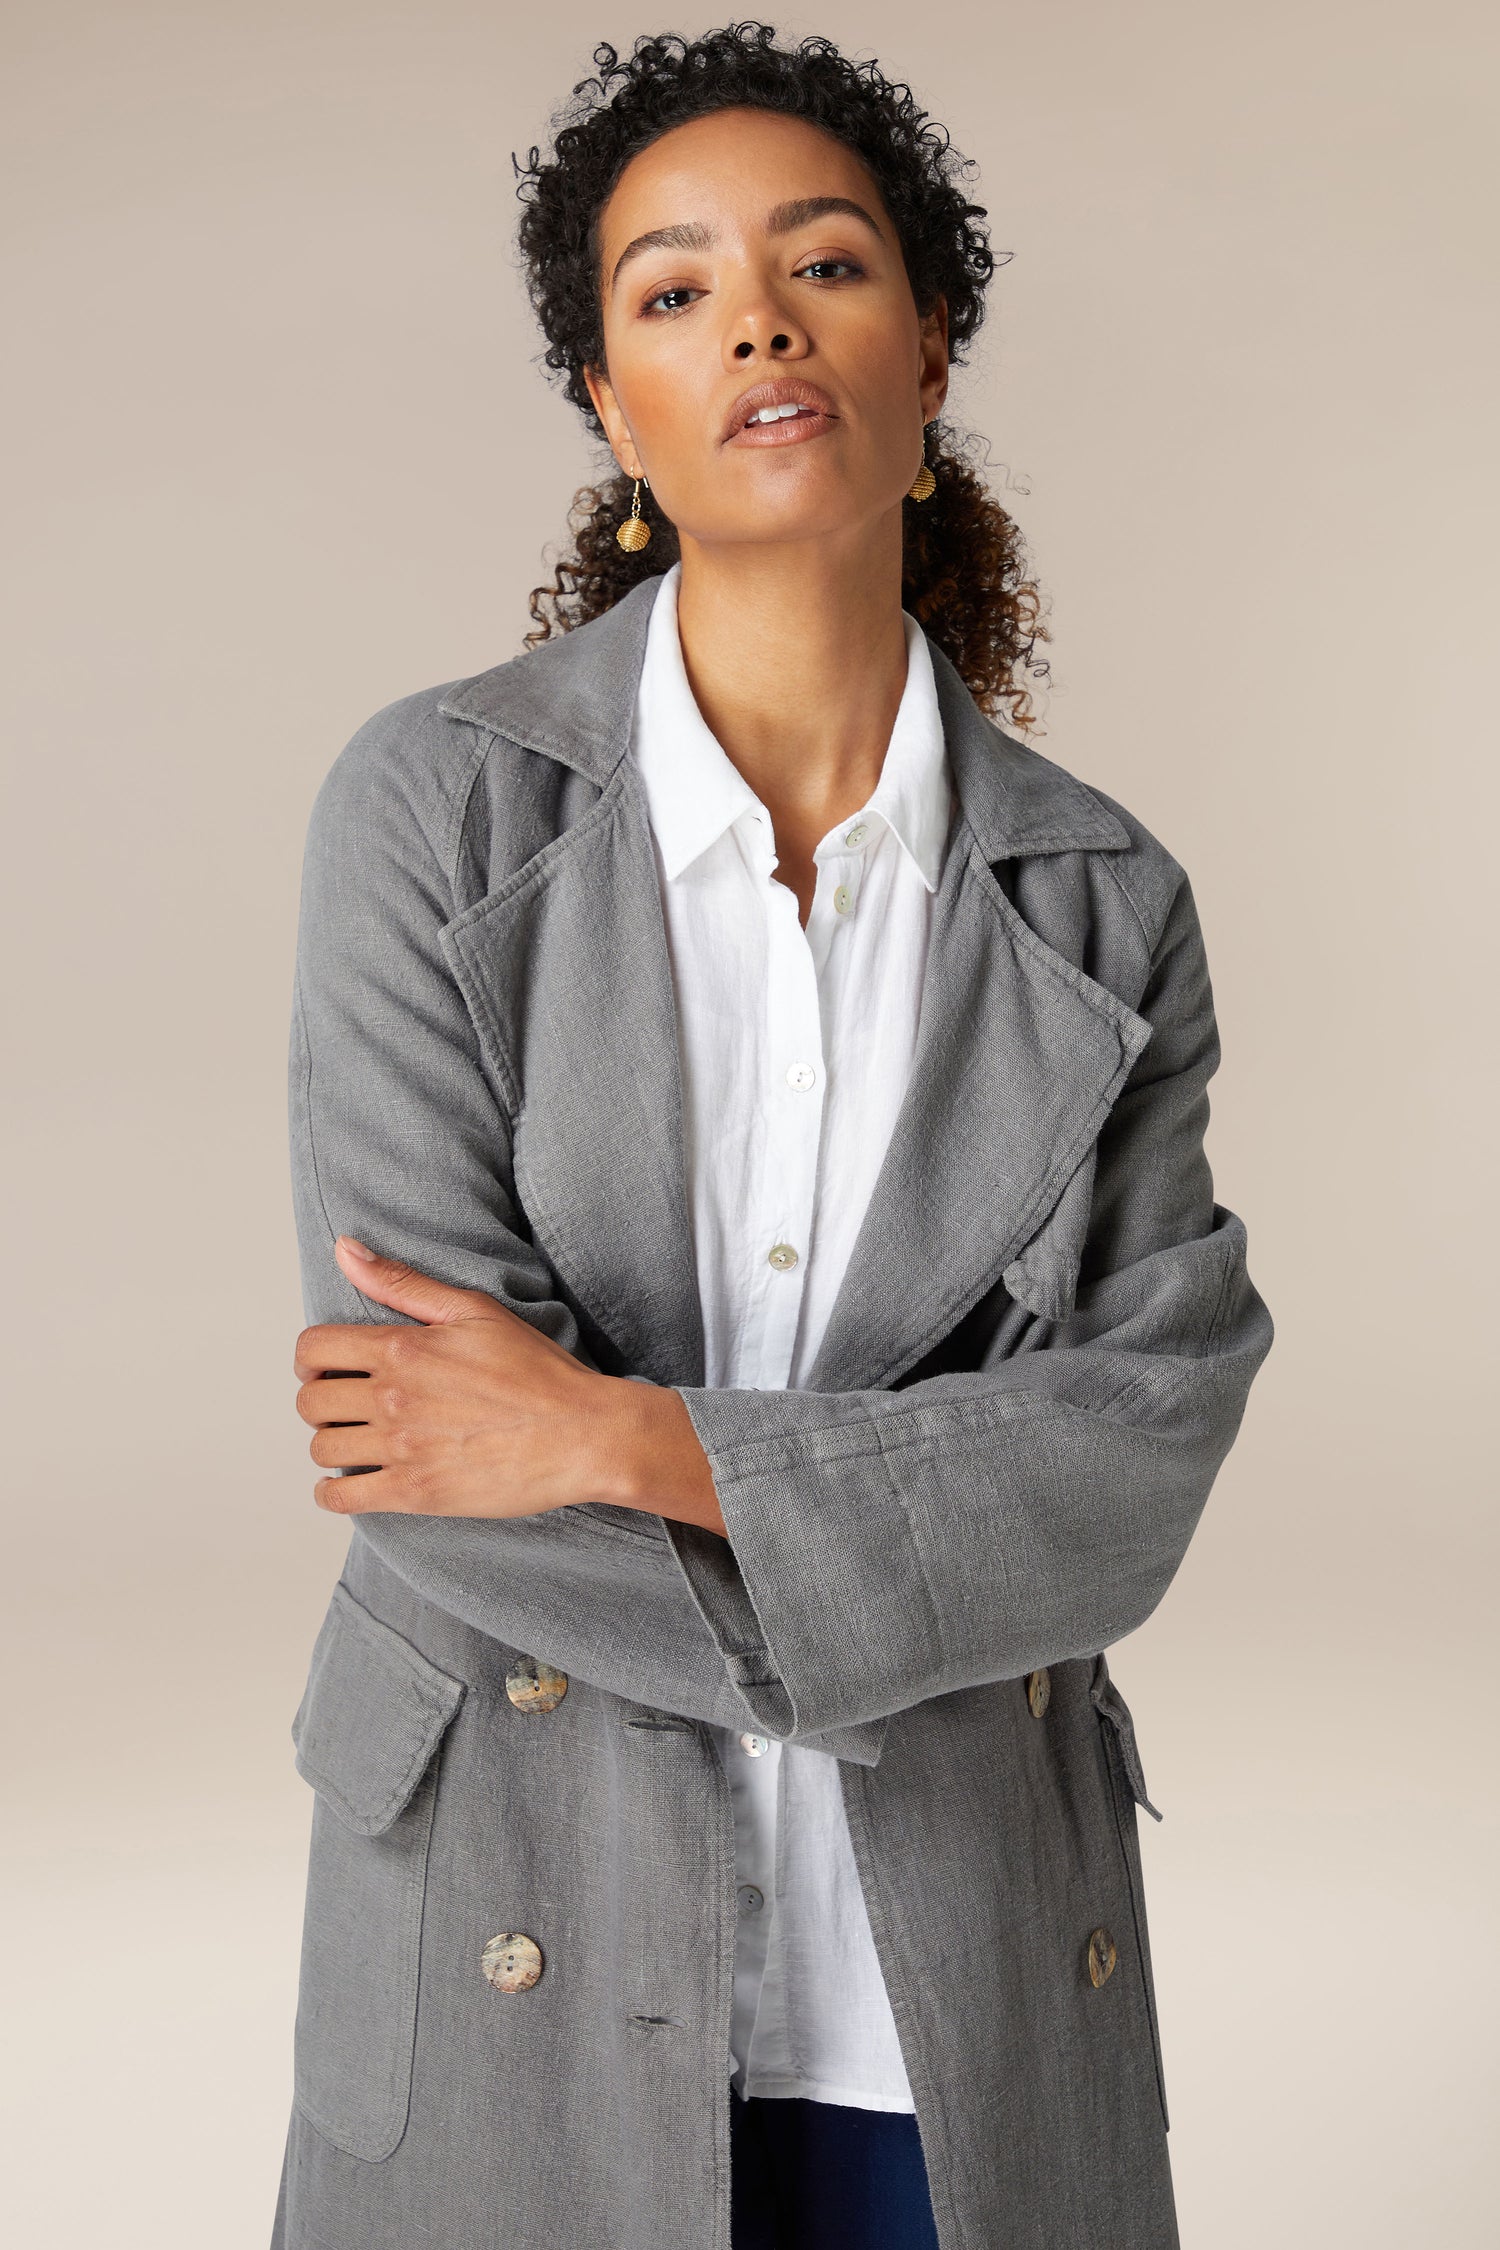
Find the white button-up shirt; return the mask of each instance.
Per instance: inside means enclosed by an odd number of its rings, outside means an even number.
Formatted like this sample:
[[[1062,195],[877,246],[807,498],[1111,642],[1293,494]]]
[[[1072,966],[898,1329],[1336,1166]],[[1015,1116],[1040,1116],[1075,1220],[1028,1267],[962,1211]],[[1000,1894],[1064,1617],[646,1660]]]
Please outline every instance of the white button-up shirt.
[[[689,1199],[706,1346],[705,1385],[742,1388],[799,1388],[812,1367],[904,1095],[915,1043],[931,913],[954,804],[930,657],[922,630],[906,616],[907,678],[878,783],[867,801],[815,847],[816,886],[805,932],[794,892],[780,881],[770,815],[703,721],[685,673],[677,624],[677,566],[654,602],[631,735],[655,842],[679,1023]],[[734,1809],[739,1907],[731,2036],[733,2082],[742,2095],[794,2096],[896,2112],[914,2109],[857,1876],[834,1758],[755,1733],[719,1737]]]

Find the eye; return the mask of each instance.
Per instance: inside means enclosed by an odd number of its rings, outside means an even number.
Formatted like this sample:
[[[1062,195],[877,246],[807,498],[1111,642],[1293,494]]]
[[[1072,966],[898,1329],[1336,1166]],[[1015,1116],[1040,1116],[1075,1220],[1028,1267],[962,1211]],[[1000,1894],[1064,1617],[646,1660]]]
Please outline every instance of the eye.
[[[839,275],[861,275],[864,269],[853,259],[831,258],[813,259],[797,269],[797,273],[818,280],[836,279]]]
[[[694,290],[690,285],[673,285],[661,290],[644,302],[641,309],[644,315],[652,316],[659,308],[668,314],[684,309],[686,303],[703,292]]]

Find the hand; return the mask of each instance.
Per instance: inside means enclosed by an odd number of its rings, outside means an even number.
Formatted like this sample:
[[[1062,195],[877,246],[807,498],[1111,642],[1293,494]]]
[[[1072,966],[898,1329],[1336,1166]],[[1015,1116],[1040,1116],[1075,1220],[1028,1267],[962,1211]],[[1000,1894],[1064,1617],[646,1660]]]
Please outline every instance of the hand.
[[[707,1459],[675,1390],[598,1374],[489,1295],[448,1285],[342,1235],[334,1246],[340,1267],[361,1294],[422,1324],[323,1324],[303,1331],[294,1354],[298,1415],[315,1429],[309,1451],[320,1468],[364,1468],[368,1474],[321,1478],[314,1488],[317,1505],[337,1514],[378,1511],[513,1518],[589,1501],[633,1507],[724,1530]]]

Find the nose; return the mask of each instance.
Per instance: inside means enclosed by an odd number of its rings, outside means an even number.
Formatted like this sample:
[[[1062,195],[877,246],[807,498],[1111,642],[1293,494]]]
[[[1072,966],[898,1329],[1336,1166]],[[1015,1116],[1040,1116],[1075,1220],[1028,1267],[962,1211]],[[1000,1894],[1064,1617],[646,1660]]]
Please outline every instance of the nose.
[[[794,361],[806,356],[810,345],[806,333],[782,306],[748,304],[741,307],[726,329],[726,357],[730,367],[739,368],[756,360]]]

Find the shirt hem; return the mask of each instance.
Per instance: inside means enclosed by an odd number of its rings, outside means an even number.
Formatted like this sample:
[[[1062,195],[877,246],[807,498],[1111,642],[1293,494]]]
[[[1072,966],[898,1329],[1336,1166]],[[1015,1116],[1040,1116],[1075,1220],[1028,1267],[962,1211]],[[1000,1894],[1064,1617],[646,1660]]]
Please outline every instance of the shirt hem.
[[[805,2099],[837,2106],[844,2106],[895,2114],[915,2114],[915,2104],[910,2096],[886,2095],[797,2078],[759,2077],[748,2087],[748,2098],[789,2099]]]

